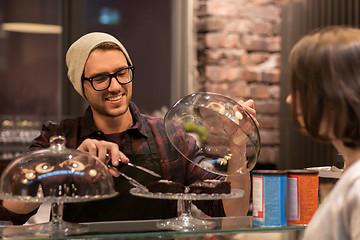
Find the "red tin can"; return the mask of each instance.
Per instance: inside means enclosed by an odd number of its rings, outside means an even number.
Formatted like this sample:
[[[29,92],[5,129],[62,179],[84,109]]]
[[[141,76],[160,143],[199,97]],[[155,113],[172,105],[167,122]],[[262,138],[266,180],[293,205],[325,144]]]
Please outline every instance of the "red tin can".
[[[318,171],[308,170],[289,170],[287,174],[287,214],[287,221],[288,225],[307,225],[311,219],[318,207],[318,200],[319,180]]]

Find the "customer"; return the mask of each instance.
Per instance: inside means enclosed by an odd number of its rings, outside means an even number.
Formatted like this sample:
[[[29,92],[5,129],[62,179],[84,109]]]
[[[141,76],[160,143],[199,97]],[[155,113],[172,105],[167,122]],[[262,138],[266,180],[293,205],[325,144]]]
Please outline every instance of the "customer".
[[[343,240],[350,239],[360,239],[360,116],[360,30],[348,27],[332,26],[311,33],[304,37],[295,45],[290,54],[291,92],[286,101],[291,105],[292,116],[296,126],[303,133],[323,142],[332,143],[343,156],[346,166],[344,173],[326,199],[320,206],[307,227],[304,234],[304,239],[339,239]]]
[[[120,160],[126,162],[130,161],[159,173],[162,178],[189,185],[197,180],[219,177],[205,171],[185,159],[172,146],[166,136],[162,119],[141,114],[135,104],[131,102],[134,72],[132,62],[124,46],[113,36],[103,33],[96,32],[87,34],[76,41],[69,49],[66,56],[66,61],[68,68],[68,76],[75,89],[90,105],[83,116],[75,119],[63,120],[58,126],[48,122],[43,125],[41,137],[36,138],[31,148],[35,149],[49,147],[49,137],[62,134],[66,139],[67,147],[90,153],[100,158],[103,162],[107,163],[107,153],[111,154],[113,166],[117,166]],[[119,192],[118,196],[113,198],[82,203],[67,203],[64,207],[64,220],[78,222],[127,220],[165,218],[175,217],[177,213],[177,202],[173,200],[162,200],[143,198],[130,195],[128,190],[132,187],[127,180],[119,176],[114,172],[110,172],[114,175],[115,190]],[[211,216],[246,215],[248,210],[250,181],[248,174],[230,179],[233,187],[244,189],[247,194],[242,198],[220,201],[202,201],[197,203],[199,208]],[[12,216],[14,222],[22,223],[35,212],[28,213],[38,205],[29,205],[21,206],[17,203],[11,202],[3,202],[10,214],[19,213]],[[141,171],[136,171],[134,179],[144,184],[150,183],[159,179]],[[179,140],[189,153],[196,151],[187,141],[185,133],[179,130],[173,133],[179,136]],[[250,100],[242,105],[255,117],[254,102]]]

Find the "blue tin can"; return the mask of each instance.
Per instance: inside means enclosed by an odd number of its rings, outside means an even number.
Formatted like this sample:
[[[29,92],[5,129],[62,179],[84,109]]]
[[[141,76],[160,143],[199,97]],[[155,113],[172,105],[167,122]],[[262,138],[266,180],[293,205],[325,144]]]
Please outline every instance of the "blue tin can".
[[[285,206],[286,202],[287,176],[287,171],[269,170],[254,170],[252,173],[252,190],[253,210],[252,208],[253,216],[253,224],[257,226],[272,227],[279,227],[287,225],[286,214],[286,210]]]

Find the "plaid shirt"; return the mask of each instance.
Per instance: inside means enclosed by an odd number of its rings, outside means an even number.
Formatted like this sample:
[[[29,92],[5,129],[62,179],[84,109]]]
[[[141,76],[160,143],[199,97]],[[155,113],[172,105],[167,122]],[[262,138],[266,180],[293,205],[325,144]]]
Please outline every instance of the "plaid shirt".
[[[155,140],[160,158],[162,173],[162,178],[173,181],[182,183],[187,186],[198,180],[213,178],[220,178],[206,171],[205,171],[193,164],[181,155],[172,145],[166,135],[164,126],[164,122],[162,118],[156,118],[141,114],[135,104],[131,102],[130,108],[134,121],[134,125],[125,132],[120,133],[120,138],[117,138],[116,142],[119,146],[120,151],[125,153],[130,151],[128,144],[124,144],[126,133],[132,138],[132,149],[138,154],[146,154],[150,152],[147,142],[148,137],[145,130],[145,124],[147,123],[151,130]],[[76,149],[85,139],[89,138],[103,140],[107,136],[96,128],[93,120],[91,108],[89,107],[81,118],[63,120],[59,126],[48,121],[43,125],[41,135],[34,140],[30,148],[32,150],[49,147],[49,140],[51,136],[60,135],[66,137],[66,147]],[[177,138],[178,146],[183,146],[183,151],[193,156],[194,152],[198,150],[193,139],[186,135],[183,126],[174,124],[172,132]],[[225,216],[221,201],[196,201],[195,204],[209,216]]]

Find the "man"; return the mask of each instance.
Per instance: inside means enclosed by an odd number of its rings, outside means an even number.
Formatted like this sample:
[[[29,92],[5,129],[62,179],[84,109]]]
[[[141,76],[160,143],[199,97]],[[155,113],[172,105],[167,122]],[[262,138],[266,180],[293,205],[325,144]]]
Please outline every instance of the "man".
[[[89,102],[89,107],[82,117],[62,121],[59,126],[49,122],[45,123],[42,129],[42,133],[32,144],[31,149],[49,147],[49,138],[54,135],[63,135],[66,139],[66,146],[95,155],[102,161],[108,164],[110,154],[112,164],[144,185],[159,179],[147,173],[125,166],[118,161],[129,162],[145,167],[160,174],[162,178],[189,185],[197,180],[219,177],[203,170],[182,157],[170,143],[166,136],[162,119],[141,114],[135,104],[131,102],[134,71],[130,57],[123,45],[115,38],[108,34],[96,32],[85,35],[72,44],[67,53],[66,58],[68,69],[68,76],[76,91]],[[177,216],[177,203],[173,200],[157,200],[137,197],[130,195],[129,190],[131,186],[127,180],[119,176],[116,172],[109,170],[114,177],[115,189],[119,193],[117,197],[108,199],[81,203],[70,203],[64,205],[64,220],[75,222],[106,221],[169,218]],[[242,176],[229,178],[235,188],[244,189],[246,193],[243,198],[220,201],[202,201],[196,202],[197,206],[208,215],[215,216],[246,215],[248,210],[250,181],[249,174]],[[13,202],[3,201],[4,211],[11,215],[11,220],[20,224],[27,220],[36,210],[37,204],[21,204]],[[255,117],[254,103],[250,100],[244,103],[244,107]],[[182,140],[191,153],[195,149]]]

